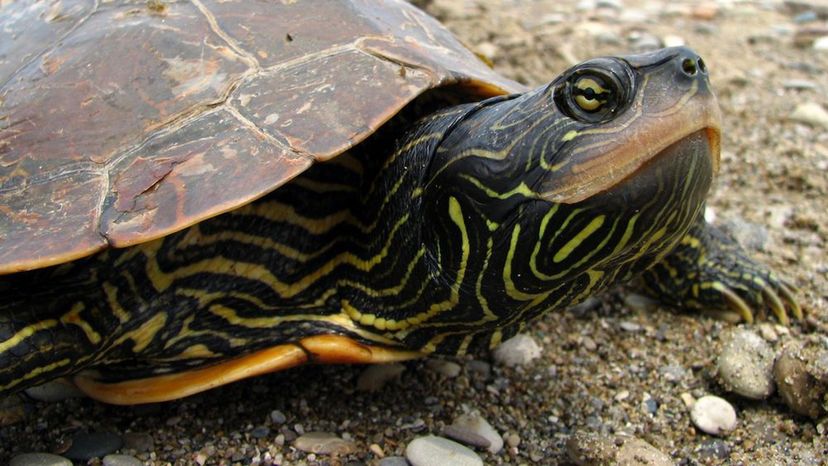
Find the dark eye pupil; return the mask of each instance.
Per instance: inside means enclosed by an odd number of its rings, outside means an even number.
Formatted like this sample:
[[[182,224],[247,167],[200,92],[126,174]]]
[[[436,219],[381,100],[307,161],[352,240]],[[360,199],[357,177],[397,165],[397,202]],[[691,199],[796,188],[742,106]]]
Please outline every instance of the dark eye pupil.
[[[590,88],[588,88],[584,90],[583,89],[582,94],[583,96],[590,100],[592,100],[595,98],[596,94],[594,90]]]

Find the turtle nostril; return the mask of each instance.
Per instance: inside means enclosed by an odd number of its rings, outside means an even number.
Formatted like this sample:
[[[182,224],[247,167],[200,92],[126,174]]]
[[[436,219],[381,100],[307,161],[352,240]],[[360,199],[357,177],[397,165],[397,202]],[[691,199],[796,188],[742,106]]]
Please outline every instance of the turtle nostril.
[[[707,68],[705,63],[700,57],[697,61],[697,66],[701,73],[706,74],[707,74]]]
[[[682,68],[683,72],[689,76],[694,76],[698,73],[697,61],[691,58],[685,58],[682,62]],[[701,62],[701,60],[698,61]]]

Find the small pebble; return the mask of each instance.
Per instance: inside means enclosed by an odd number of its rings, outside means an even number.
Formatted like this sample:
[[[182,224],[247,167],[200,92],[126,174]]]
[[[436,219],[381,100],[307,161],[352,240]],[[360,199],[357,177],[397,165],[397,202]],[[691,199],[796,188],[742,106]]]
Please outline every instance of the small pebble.
[[[759,333],[762,337],[764,339],[769,342],[776,342],[779,338],[779,336],[771,323],[763,322],[757,326]]]
[[[346,455],[356,451],[356,447],[354,443],[342,439],[334,434],[325,432],[309,432],[295,439],[293,446],[299,450],[310,453],[329,455]]]
[[[379,458],[383,458],[385,456],[385,452],[383,451],[381,446],[375,443],[373,443],[369,446],[369,450],[375,455]]]
[[[504,437],[506,444],[508,444],[510,447],[515,448],[519,446],[521,442],[521,438],[518,434],[514,433],[509,433]]]
[[[433,358],[426,361],[426,367],[430,370],[439,374],[447,378],[454,378],[458,376],[462,369],[460,365],[454,362],[440,359]]]
[[[619,327],[623,330],[629,332],[639,332],[643,330],[642,326],[636,323],[628,321],[623,321],[619,323]]]
[[[500,344],[494,351],[493,356],[495,361],[504,366],[513,367],[520,365],[525,365],[541,356],[541,347],[537,344],[533,338],[525,334],[519,334]]]
[[[62,379],[58,379],[37,386],[31,387],[25,390],[26,395],[36,400],[47,402],[54,402],[66,399],[83,397],[87,396],[82,392],[73,384]]]
[[[72,466],[72,462],[68,459],[57,455],[46,453],[24,453],[11,458],[8,466]]]
[[[254,438],[259,439],[267,437],[270,433],[270,429],[268,427],[264,426],[259,426],[250,431],[250,435]]]
[[[823,37],[818,38],[814,41],[813,46],[812,46],[814,50],[823,51],[824,51],[828,50],[828,36]]]
[[[102,432],[95,432],[93,433],[81,433],[75,436],[71,441],[71,445],[67,451],[63,452],[63,456],[73,460],[88,460],[105,456],[117,450],[122,447],[123,441],[121,437],[112,433]]]
[[[368,366],[360,375],[357,380],[357,390],[367,392],[374,392],[379,390],[389,382],[400,377],[405,370],[405,366],[398,363],[380,364]]]
[[[725,343],[717,360],[717,372],[720,382],[728,390],[750,399],[760,400],[768,397],[774,392],[774,385],[772,372],[775,356],[773,349],[762,337],[750,330],[739,328],[728,333],[724,339]]]
[[[377,466],[409,466],[408,461],[403,457],[395,456],[388,457],[381,459]]]
[[[270,418],[273,423],[278,424],[283,424],[285,423],[287,419],[285,415],[285,414],[278,410],[273,410],[270,414]]]
[[[774,366],[773,375],[777,385],[779,394],[786,405],[795,413],[817,419],[828,411],[828,369],[828,349],[823,343],[807,341],[805,342],[793,342],[785,345]]]
[[[503,440],[500,434],[488,423],[486,419],[481,416],[479,412],[476,411],[471,413],[465,414],[458,417],[453,421],[452,426],[464,430],[469,431],[487,440],[489,445],[479,445],[487,449],[494,454],[498,453],[503,448]]]
[[[456,442],[440,437],[429,435],[423,437],[419,437],[410,442],[407,446],[405,452],[405,456],[413,466],[482,466],[484,461],[472,450]]]
[[[793,112],[789,116],[789,120],[805,123],[814,126],[820,126],[828,129],[828,112],[819,103],[813,102],[808,102],[797,105]]]
[[[712,435],[722,435],[734,429],[737,424],[737,419],[735,410],[732,405],[722,398],[710,395],[698,398],[691,409],[691,419],[694,425],[702,431]]]
[[[676,47],[683,46],[687,43],[682,37],[675,35],[665,35],[662,40],[665,47]]]
[[[814,90],[818,88],[817,84],[812,81],[800,79],[791,79],[783,82],[783,86],[785,89],[802,90]]]
[[[134,457],[129,455],[115,454],[111,454],[103,457],[103,466],[142,466],[143,462]]]

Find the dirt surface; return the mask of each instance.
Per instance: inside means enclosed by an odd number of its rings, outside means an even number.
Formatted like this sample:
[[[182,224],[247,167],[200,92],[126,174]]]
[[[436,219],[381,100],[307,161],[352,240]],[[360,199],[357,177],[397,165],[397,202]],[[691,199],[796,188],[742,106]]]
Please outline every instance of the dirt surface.
[[[0,429],[0,464],[18,453],[36,451],[60,452],[79,431],[113,432],[130,440],[126,452],[149,464],[378,464],[379,453],[400,456],[411,439],[429,432],[439,435],[459,414],[477,409],[500,434],[520,437],[518,446],[508,445],[496,455],[477,450],[487,464],[565,464],[565,443],[574,432],[628,433],[648,442],[680,464],[826,464],[828,420],[797,417],[775,396],[766,401],[749,401],[724,391],[712,374],[722,334],[734,324],[666,309],[641,309],[622,287],[575,311],[549,315],[531,327],[531,335],[543,348],[542,356],[526,368],[500,368],[485,354],[457,361],[463,367],[459,377],[439,376],[422,361],[407,363],[405,373],[374,394],[355,391],[361,367],[311,367],[250,380],[176,402],[140,407],[110,407],[83,398],[54,403],[25,401],[29,420]],[[791,121],[789,115],[802,103],[828,104],[828,51],[815,49],[804,30],[826,28],[825,18],[813,20],[782,2],[686,2],[624,1],[584,2],[562,1],[434,0],[424,5],[473,49],[490,58],[498,72],[533,86],[542,84],[576,62],[597,55],[622,54],[654,44],[683,42],[698,51],[706,61],[724,113],[723,165],[708,207],[715,223],[727,225],[760,261],[771,265],[800,289],[799,298],[808,317],[784,329],[771,325],[764,332],[776,336],[773,347],[828,329],[828,174],[828,127]],[[723,437],[712,437],[694,429],[681,394],[719,394],[737,407],[738,429]],[[341,458],[301,452],[290,446],[297,432],[329,431],[354,442],[353,452]]]

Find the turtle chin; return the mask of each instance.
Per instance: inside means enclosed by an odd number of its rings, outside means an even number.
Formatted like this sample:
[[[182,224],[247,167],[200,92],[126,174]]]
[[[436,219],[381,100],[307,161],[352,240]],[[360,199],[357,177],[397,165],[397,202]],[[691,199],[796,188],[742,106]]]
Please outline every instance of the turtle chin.
[[[702,211],[704,203],[713,179],[718,158],[719,140],[718,130],[703,129],[692,133],[670,145],[629,176],[607,190],[589,198],[580,205],[590,210],[600,212],[617,221],[623,227],[632,228],[632,237],[625,247],[614,251],[616,256],[608,258],[608,262],[629,270],[629,274],[640,272],[649,267],[673,247],[687,233]]]

